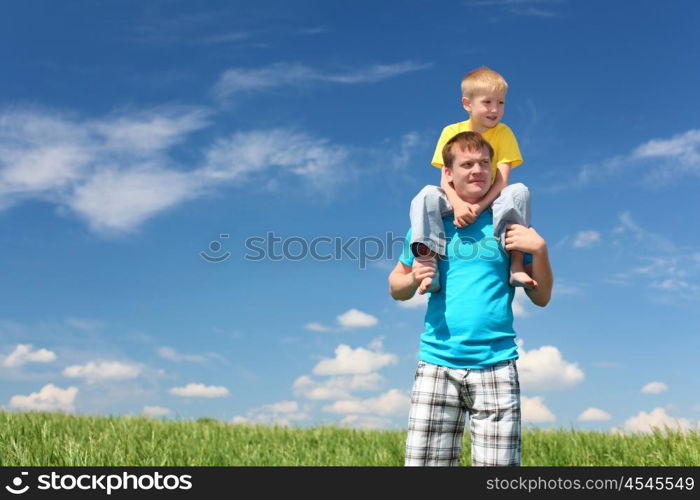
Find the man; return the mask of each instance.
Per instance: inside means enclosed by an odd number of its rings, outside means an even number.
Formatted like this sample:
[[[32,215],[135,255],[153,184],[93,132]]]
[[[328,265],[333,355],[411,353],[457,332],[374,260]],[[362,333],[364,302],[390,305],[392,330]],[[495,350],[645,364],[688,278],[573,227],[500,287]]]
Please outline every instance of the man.
[[[450,216],[444,218],[447,246],[446,256],[438,262],[442,292],[430,296],[425,319],[425,331],[421,334],[418,366],[412,391],[406,451],[406,465],[459,465],[466,413],[470,418],[473,466],[519,465],[521,453],[520,426],[520,396],[516,360],[518,356],[511,307],[515,289],[509,285],[509,259],[493,236],[492,210],[484,210],[472,224],[461,228],[455,227]],[[443,150],[446,177],[462,200],[474,204],[487,193],[491,184],[490,162],[493,150],[487,141],[477,132],[462,132],[448,141]],[[525,269],[539,285],[524,291],[534,304],[544,307],[550,301],[553,279],[546,244],[534,229],[515,224],[509,226],[506,235],[506,251],[516,250],[533,256]],[[411,238],[410,231],[405,240],[405,251],[389,277],[390,293],[395,300],[408,300],[413,296],[422,280],[435,274],[435,261],[414,257],[408,248]]]

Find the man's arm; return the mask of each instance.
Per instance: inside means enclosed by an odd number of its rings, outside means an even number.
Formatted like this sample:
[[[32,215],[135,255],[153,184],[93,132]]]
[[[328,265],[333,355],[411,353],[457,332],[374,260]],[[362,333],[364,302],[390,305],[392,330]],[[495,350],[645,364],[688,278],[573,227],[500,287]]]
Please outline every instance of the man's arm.
[[[423,279],[429,277],[433,277],[435,273],[435,262],[424,264],[415,259],[412,268],[399,261],[389,276],[389,291],[392,297],[396,300],[408,300],[413,297]]]
[[[536,289],[526,289],[525,292],[533,303],[542,307],[546,306],[550,302],[553,283],[553,275],[549,259],[547,246],[545,241],[532,227],[528,228],[517,224],[512,224],[507,227],[505,243],[505,247],[507,251],[515,250],[532,254],[533,260],[532,265],[527,265],[525,271],[536,281],[538,285]]]

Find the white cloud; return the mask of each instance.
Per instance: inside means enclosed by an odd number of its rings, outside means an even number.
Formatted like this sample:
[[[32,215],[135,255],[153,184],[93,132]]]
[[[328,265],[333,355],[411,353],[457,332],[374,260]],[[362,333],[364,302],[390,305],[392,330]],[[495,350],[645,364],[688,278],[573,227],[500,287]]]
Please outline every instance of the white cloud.
[[[513,315],[516,317],[528,317],[530,314],[527,308],[526,309],[526,304],[530,304],[530,299],[528,298],[524,288],[518,286],[515,290],[514,298],[512,304]]]
[[[641,145],[635,149],[634,155],[641,158],[648,157],[667,157],[672,156],[676,157],[690,154],[692,157],[696,150],[696,147],[700,145],[700,130],[691,130],[682,134],[677,135],[670,139],[654,139],[646,143]]]
[[[91,331],[101,327],[103,323],[101,321],[84,318],[78,318],[73,317],[65,319],[65,323],[70,326],[84,331]]]
[[[700,288],[697,284],[700,267],[692,250],[687,247],[680,247],[664,235],[650,231],[643,227],[634,220],[630,212],[624,212],[619,217],[619,224],[613,231],[615,238],[614,243],[621,248],[632,249],[642,245],[649,250],[646,254],[638,257],[634,261],[636,265],[615,275],[613,283],[633,286],[654,288],[654,297],[680,299],[695,301],[700,297]]]
[[[555,415],[544,405],[544,401],[542,397],[533,397],[531,398],[522,396],[521,401],[522,421],[535,423],[554,422],[556,419]]]
[[[157,352],[162,358],[177,362],[192,362],[201,363],[207,361],[207,357],[200,355],[185,354],[181,354],[171,347],[164,346],[159,348]]]
[[[305,375],[296,379],[293,384],[293,389],[296,395],[302,396],[314,400],[324,400],[347,399],[351,398],[351,392],[360,390],[369,391],[378,390],[384,382],[384,378],[376,373],[369,373],[361,375],[332,377],[322,382],[317,382],[310,377]]]
[[[230,421],[231,424],[250,424],[254,423],[254,422],[247,418],[239,415],[233,417]]]
[[[328,332],[333,331],[333,329],[322,324],[317,322],[310,322],[305,325],[305,328],[312,331],[324,332]]]
[[[388,415],[406,413],[410,405],[410,398],[397,389],[392,389],[387,392],[377,397],[360,400],[358,399],[337,401],[331,405],[323,407],[323,411],[334,413],[349,414],[366,414],[364,413],[376,414],[384,416]]]
[[[299,404],[295,401],[281,401],[281,402],[265,405],[261,408],[266,411],[277,413],[291,413],[299,411]]]
[[[157,109],[149,111],[138,112],[88,124],[92,126],[94,132],[102,137],[104,149],[120,154],[139,155],[149,158],[155,154],[164,151],[183,140],[189,133],[207,127],[207,113],[204,109],[180,108],[173,107]]]
[[[591,181],[613,176],[627,171],[634,172],[637,177],[642,177],[647,184],[654,186],[679,180],[686,176],[700,176],[700,130],[692,129],[669,138],[652,139],[640,145],[627,154],[619,155],[593,164],[585,165],[580,169],[577,175],[571,176],[574,180],[568,183],[554,186],[549,189],[556,191],[563,189],[588,185]]]
[[[70,387],[66,389],[62,389],[52,384],[46,384],[39,392],[33,393],[28,396],[17,395],[12,397],[9,403],[11,407],[23,410],[48,411],[61,411],[70,412],[74,411],[74,401],[79,389],[75,387]]]
[[[431,65],[406,61],[398,63],[372,66],[365,68],[357,68],[343,73],[339,72],[335,73],[314,68],[298,63],[277,63],[262,67],[254,68],[231,68],[223,73],[214,86],[213,93],[219,100],[224,100],[236,95],[243,94],[257,93],[273,89],[287,89],[291,87],[309,86],[316,83],[356,84],[376,82],[410,72],[426,69]]]
[[[391,420],[387,418],[368,415],[348,415],[342,419],[339,423],[342,426],[363,429],[380,429],[389,427]]]
[[[174,387],[169,390],[169,393],[177,396],[186,397],[198,397],[211,398],[224,397],[229,395],[229,390],[222,386],[207,386],[203,384],[195,383],[190,383],[182,387]]]
[[[404,308],[426,308],[428,301],[428,294],[419,295],[417,292],[411,299],[403,301],[396,301],[398,306]]]
[[[17,367],[27,363],[35,362],[40,363],[44,363],[54,361],[56,357],[55,353],[46,349],[32,350],[32,344],[18,344],[12,353],[2,358],[2,366],[7,367]]]
[[[167,408],[158,406],[145,406],[143,410],[143,414],[153,417],[160,417],[165,416],[171,413],[171,410]]]
[[[582,293],[582,289],[580,287],[567,284],[561,280],[557,280],[553,286],[553,293],[560,296],[563,295],[577,295]]]
[[[353,375],[368,374],[384,367],[384,366],[396,364],[399,357],[393,354],[385,353],[375,347],[373,351],[360,347],[353,349],[349,345],[341,344],[335,349],[335,358],[331,359],[326,358],[320,361],[313,369],[313,373],[319,375]]]
[[[579,415],[578,420],[581,421],[606,421],[612,419],[611,415],[601,409],[590,407],[583,412]]]
[[[373,316],[353,308],[336,317],[336,320],[340,328],[333,328],[322,324],[318,322],[311,322],[306,324],[305,328],[312,331],[325,332],[335,332],[357,328],[365,328],[375,326],[378,322],[377,318]]]
[[[522,348],[522,343],[520,343],[520,357],[517,362],[521,383],[525,391],[558,390],[572,387],[584,380],[584,372],[579,368],[577,363],[571,363],[564,360],[560,351],[555,346],[543,346],[538,349],[527,351]]]
[[[416,132],[409,132],[401,136],[397,151],[392,151],[389,157],[389,163],[397,172],[402,174],[406,172],[416,154],[420,148],[425,142],[422,136]]]
[[[641,393],[656,394],[668,390],[668,386],[662,382],[655,381],[647,384],[641,389]]]
[[[230,423],[236,424],[238,423],[247,424],[255,423],[260,424],[288,426],[295,422],[307,420],[310,418],[306,408],[301,408],[296,401],[280,401],[282,402],[272,403],[248,410],[245,416],[234,416]]]
[[[333,144],[329,140],[288,129],[273,129],[271,130],[257,130],[234,133],[230,138],[217,140],[206,152],[205,166],[195,173],[205,183],[220,182],[239,183],[244,181],[252,175],[257,173],[265,181],[270,181],[273,173],[284,172],[303,178],[314,187],[321,188],[334,186],[343,181],[349,170],[341,167],[348,157],[350,153],[346,148]],[[333,175],[318,175],[330,171]]]
[[[554,10],[542,8],[544,6],[557,4],[557,0],[471,0],[465,4],[470,8],[477,7],[483,7],[495,9],[502,14],[509,14],[521,16],[534,17],[545,19],[558,17],[561,15]],[[501,18],[498,16],[489,18],[491,22],[500,22]]]
[[[691,429],[690,420],[683,418],[670,417],[663,408],[659,407],[652,410],[650,414],[642,411],[635,416],[627,420],[624,425],[624,430],[633,433],[652,433],[654,429],[658,429],[664,431],[666,427],[678,431],[685,432]]]
[[[587,231],[581,231],[576,234],[573,244],[573,248],[580,248],[589,247],[600,241],[600,233],[596,231],[589,230]]]
[[[206,110],[193,108],[164,107],[159,109],[126,113],[97,120],[83,120],[35,110],[0,113],[0,206],[8,206],[25,199],[39,199],[57,204],[61,210],[69,209],[87,220],[94,230],[119,231],[131,229],[149,217],[185,199],[198,188],[200,180],[194,176],[168,169],[173,162],[164,155],[165,150],[184,139],[187,134],[206,126]]]
[[[65,368],[62,372],[63,375],[70,378],[84,378],[90,383],[102,380],[121,380],[135,378],[140,374],[141,370],[139,366],[132,364],[117,362],[89,362],[84,365],[72,365]]]
[[[175,206],[197,194],[198,182],[191,174],[167,170],[153,164],[143,164],[132,168],[114,167],[97,168],[94,173],[80,185],[75,188],[72,194],[65,204],[87,221],[92,229],[96,231],[107,230],[124,232],[133,229],[155,214]]]
[[[363,328],[375,326],[378,322],[377,318],[373,316],[353,308],[340,315],[337,316],[338,323],[343,327],[348,329],[357,328]]]

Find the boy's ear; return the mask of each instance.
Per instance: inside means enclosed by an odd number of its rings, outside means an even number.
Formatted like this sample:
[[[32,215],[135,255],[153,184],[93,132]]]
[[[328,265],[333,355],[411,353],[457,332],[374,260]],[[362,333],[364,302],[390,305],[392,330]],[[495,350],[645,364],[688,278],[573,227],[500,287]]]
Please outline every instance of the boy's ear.
[[[463,97],[462,100],[462,104],[465,110],[469,113],[471,113],[471,104],[469,98],[465,97]]]

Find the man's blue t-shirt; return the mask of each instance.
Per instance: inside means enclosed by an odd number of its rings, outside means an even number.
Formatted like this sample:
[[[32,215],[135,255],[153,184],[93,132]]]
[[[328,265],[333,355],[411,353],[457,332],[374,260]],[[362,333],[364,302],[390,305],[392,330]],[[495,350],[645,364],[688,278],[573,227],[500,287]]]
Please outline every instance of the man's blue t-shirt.
[[[437,293],[430,294],[425,319],[425,331],[421,334],[419,359],[434,364],[461,369],[484,369],[496,363],[518,357],[513,326],[512,302],[515,289],[509,285],[510,258],[500,247],[493,235],[493,219],[491,210],[485,210],[474,223],[462,228],[455,227],[451,216],[443,219],[447,243],[446,258],[438,260],[441,290]],[[404,249],[400,261],[407,266],[413,266],[413,256],[410,250],[410,229],[404,242]]]

